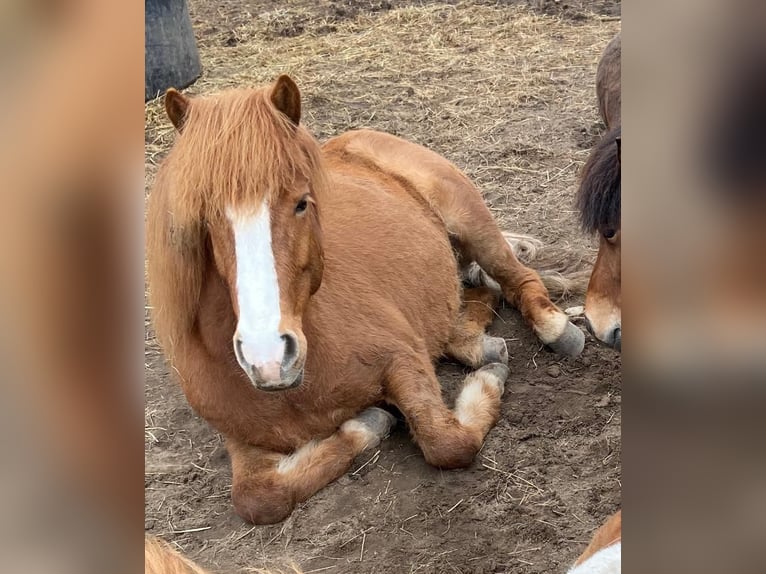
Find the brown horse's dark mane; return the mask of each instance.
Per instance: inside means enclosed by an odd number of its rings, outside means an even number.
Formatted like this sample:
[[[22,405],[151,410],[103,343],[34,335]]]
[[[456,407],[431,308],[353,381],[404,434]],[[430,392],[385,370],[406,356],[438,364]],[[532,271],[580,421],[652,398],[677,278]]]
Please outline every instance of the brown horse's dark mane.
[[[618,230],[621,226],[621,169],[618,153],[617,138],[621,136],[621,125],[608,131],[592,151],[582,171],[580,186],[576,198],[576,206],[579,211],[581,224],[585,231],[590,232],[607,229]]]
[[[310,182],[322,181],[319,148],[312,136],[304,128],[294,126],[270,101],[268,89],[233,89],[212,96],[194,98],[189,106],[183,128],[158,177],[158,184],[162,186],[166,179],[172,187],[172,206],[176,226],[223,214],[227,207],[243,209],[255,208],[265,200],[294,184],[297,177],[301,176]]]

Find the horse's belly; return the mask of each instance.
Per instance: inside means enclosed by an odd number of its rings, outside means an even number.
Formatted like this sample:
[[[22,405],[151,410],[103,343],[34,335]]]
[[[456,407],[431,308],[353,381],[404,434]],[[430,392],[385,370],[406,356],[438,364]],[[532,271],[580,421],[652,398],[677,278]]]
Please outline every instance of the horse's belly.
[[[460,288],[457,265],[445,227],[432,212],[411,197],[381,187],[373,181],[367,186],[353,184],[336,188],[323,210],[323,233],[325,237],[325,277],[319,293],[326,297],[331,305],[340,305],[338,313],[350,318],[354,313],[376,316],[375,307],[394,309],[408,320],[410,327],[432,348],[432,354],[436,354],[448,339],[459,307]],[[385,315],[375,320],[386,322]]]

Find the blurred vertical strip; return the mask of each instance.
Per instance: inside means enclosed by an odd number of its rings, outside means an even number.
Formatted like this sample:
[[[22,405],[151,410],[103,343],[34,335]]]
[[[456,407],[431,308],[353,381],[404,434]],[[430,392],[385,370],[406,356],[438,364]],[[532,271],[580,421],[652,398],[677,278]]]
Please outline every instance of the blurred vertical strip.
[[[0,508],[0,572],[137,572],[141,567],[141,419],[143,264],[142,250],[143,68],[143,8],[138,2],[105,2],[101,0],[13,0],[0,4],[0,243],[0,363],[2,367],[0,410]],[[132,540],[133,555],[125,553]]]
[[[623,557],[626,572],[766,572],[763,534],[766,530],[766,461],[761,443],[766,427],[762,412],[766,391],[766,169],[765,121],[766,4],[755,0],[645,0],[623,4],[623,147],[622,151],[623,317],[628,342],[623,351],[624,369],[623,418],[625,542]]]
[[[696,385],[715,385],[719,368],[735,369],[750,380],[766,377],[766,259],[762,256],[766,237],[764,187],[766,145],[762,142],[764,73],[764,3],[745,0],[726,2],[719,0],[652,2],[626,5],[624,37],[634,33],[633,49],[624,50],[623,104],[626,159],[623,166],[624,232],[640,240],[626,243],[624,276],[625,298],[635,303],[638,311],[626,320],[636,322],[634,350],[640,353],[642,368],[695,376]]]

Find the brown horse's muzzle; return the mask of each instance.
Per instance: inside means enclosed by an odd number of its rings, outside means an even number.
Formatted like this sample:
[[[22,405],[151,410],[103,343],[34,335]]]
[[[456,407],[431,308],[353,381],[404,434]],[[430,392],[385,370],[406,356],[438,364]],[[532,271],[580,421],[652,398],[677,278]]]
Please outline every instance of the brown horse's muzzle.
[[[277,354],[272,360],[254,360],[250,358],[254,355],[248,352],[246,341],[240,336],[239,332],[235,333],[233,341],[235,354],[238,362],[257,389],[267,391],[276,391],[285,390],[297,387],[302,382],[306,355],[305,351],[306,343],[292,332],[288,331],[280,335],[281,343],[281,353]]]
[[[586,313],[585,319],[586,325],[589,332],[597,339],[601,342],[614,349],[621,352],[621,323],[610,324],[607,328],[600,330],[595,329]]]

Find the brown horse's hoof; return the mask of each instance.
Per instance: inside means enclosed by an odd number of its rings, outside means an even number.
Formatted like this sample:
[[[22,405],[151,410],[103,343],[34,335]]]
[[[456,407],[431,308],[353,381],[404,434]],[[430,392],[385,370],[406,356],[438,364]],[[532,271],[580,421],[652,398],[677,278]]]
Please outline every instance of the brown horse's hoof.
[[[367,429],[381,439],[385,438],[389,433],[391,429],[396,423],[396,419],[392,414],[385,410],[377,407],[370,407],[361,412],[352,420],[364,425]]]
[[[494,363],[501,363],[507,365],[509,360],[507,345],[504,339],[499,337],[490,337],[485,335],[483,341],[483,361],[485,364]]]
[[[584,348],[585,336],[582,330],[570,322],[567,322],[564,332],[555,340],[547,344],[551,349],[558,354],[573,357],[580,355]]]
[[[506,381],[509,375],[509,368],[506,363],[494,362],[486,365],[477,370],[476,373],[483,373],[490,376],[490,380],[498,385],[501,395],[503,394]],[[487,381],[486,377],[484,381]]]

